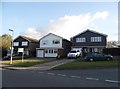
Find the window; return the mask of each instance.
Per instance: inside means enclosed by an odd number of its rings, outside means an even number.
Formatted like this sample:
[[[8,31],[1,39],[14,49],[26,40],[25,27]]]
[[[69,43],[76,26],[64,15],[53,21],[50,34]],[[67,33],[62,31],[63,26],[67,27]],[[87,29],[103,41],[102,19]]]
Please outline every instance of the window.
[[[46,48],[45,53],[54,54],[52,53],[57,53],[57,49],[49,49],[47,50]]]
[[[42,43],[44,45],[46,45],[48,42],[48,40],[43,40]]]
[[[50,51],[49,49],[49,53],[51,53],[52,55],[53,51],[52,48]]]
[[[101,37],[91,37],[91,42],[101,42],[101,40],[102,42]]]
[[[60,40],[53,40],[53,44],[60,44]]]
[[[76,38],[76,42],[86,42],[86,38],[82,37],[84,38]]]
[[[57,53],[57,51],[58,50],[54,49],[54,53]]]
[[[13,46],[19,46],[19,42],[15,42],[14,41]]]
[[[25,42],[22,42],[22,46],[28,46],[28,42],[27,41],[23,41]]]

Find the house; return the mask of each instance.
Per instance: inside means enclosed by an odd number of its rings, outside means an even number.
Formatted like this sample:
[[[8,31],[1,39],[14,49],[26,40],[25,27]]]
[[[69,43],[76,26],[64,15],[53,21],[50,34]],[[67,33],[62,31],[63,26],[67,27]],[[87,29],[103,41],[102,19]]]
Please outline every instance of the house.
[[[50,33],[41,38],[39,42],[41,42],[39,44],[39,48],[36,48],[37,53],[36,56],[42,58],[48,57],[49,58],[65,57],[66,57],[68,53],[71,49],[71,44],[72,46],[71,42],[66,39],[63,38],[59,36],[52,33]]]
[[[36,55],[36,48],[39,47],[39,41],[35,39],[29,38],[30,37],[22,36],[21,35],[19,36],[13,40],[13,45],[14,51],[12,52],[17,53],[18,53],[18,49],[21,48],[25,49],[24,50],[24,54],[31,57],[35,57]]]
[[[102,48],[105,48],[107,43],[107,38],[106,40],[107,36],[108,35],[101,33],[91,30],[88,29],[79,34],[71,38],[72,45],[72,49],[79,50],[81,50],[82,56],[85,56],[86,53],[91,52],[100,52],[104,49]]]

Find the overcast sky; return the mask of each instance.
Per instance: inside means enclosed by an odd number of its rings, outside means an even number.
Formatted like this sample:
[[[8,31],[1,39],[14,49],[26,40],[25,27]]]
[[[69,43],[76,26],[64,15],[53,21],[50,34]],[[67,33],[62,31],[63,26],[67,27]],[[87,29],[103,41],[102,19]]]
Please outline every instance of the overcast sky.
[[[14,38],[15,38],[19,35],[23,35],[38,39],[51,32],[55,34],[63,37],[69,40],[71,38],[70,37],[74,36],[87,29],[89,29],[103,33],[108,35],[108,40],[118,40],[118,3],[116,2],[2,2],[2,32],[0,35],[7,33],[7,34],[11,34],[12,33],[7,30],[10,28],[14,30]]]

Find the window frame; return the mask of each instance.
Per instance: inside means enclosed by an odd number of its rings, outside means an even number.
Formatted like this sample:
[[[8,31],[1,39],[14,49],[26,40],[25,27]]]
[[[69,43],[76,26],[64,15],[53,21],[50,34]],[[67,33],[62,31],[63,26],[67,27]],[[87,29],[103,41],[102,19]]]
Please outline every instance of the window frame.
[[[21,43],[22,46],[28,46],[28,41],[22,41],[22,45]],[[23,44],[24,42],[24,45]],[[26,42],[26,45],[25,44]]]
[[[13,42],[13,47],[14,46],[19,46],[19,42]],[[14,45],[15,44],[17,43],[17,45]]]
[[[44,45],[48,44],[48,40],[42,40],[42,44]]]
[[[96,37],[91,37],[91,42],[102,42],[102,37],[100,36]]]
[[[54,40],[51,42],[54,44],[60,44],[60,40],[56,40],[58,39]]]
[[[79,37],[81,38],[76,38],[76,41],[77,43],[82,42],[86,42],[86,37]]]

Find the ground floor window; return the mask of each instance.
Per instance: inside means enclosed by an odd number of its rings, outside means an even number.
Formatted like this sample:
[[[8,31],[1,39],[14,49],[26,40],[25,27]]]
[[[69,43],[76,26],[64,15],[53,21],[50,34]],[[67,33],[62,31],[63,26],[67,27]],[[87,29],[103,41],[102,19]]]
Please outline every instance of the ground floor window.
[[[57,53],[57,51],[58,50],[54,49],[54,53]]]
[[[57,49],[45,49],[44,52],[44,57],[57,57],[58,53],[57,55]]]
[[[57,53],[57,49],[45,49],[45,53],[54,54],[52,53]]]
[[[50,48],[49,53],[52,54],[53,52],[52,48],[51,50]]]

